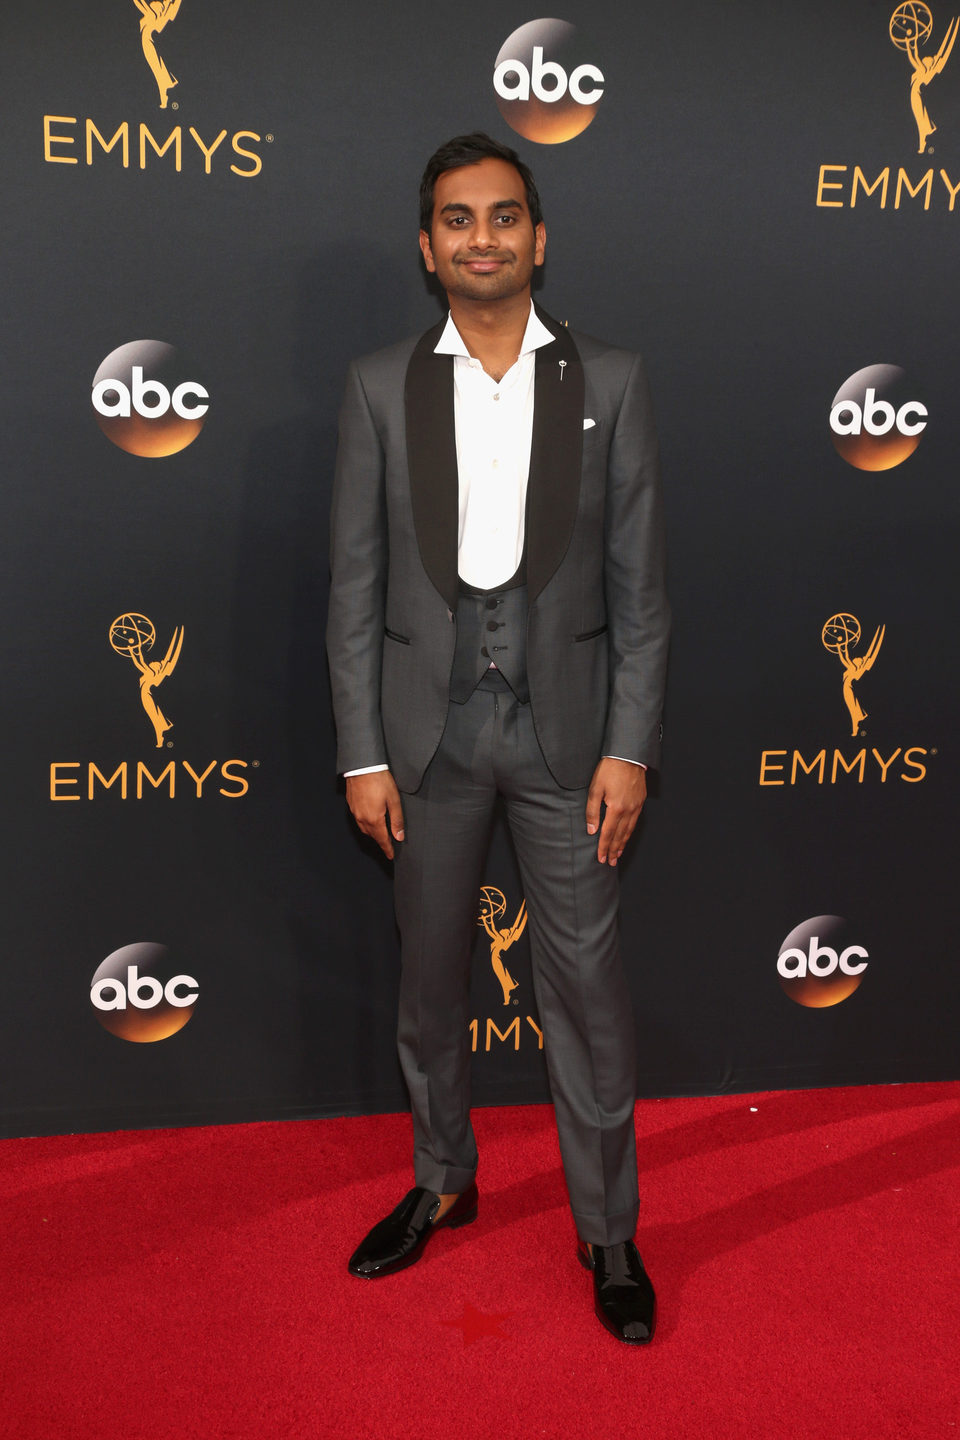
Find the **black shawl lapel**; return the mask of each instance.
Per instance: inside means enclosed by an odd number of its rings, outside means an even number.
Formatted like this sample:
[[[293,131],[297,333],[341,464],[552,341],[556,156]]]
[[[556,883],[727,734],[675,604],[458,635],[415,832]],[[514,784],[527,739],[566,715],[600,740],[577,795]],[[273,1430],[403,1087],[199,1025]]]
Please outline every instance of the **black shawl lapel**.
[[[536,351],[534,419],[527,501],[526,532],[528,590],[531,601],[540,593],[558,567],[569,545],[578,510],[583,436],[584,378],[578,351],[568,331],[539,308],[537,314],[556,339]],[[458,594],[457,542],[459,507],[452,356],[433,353],[446,324],[443,320],[421,337],[408,364],[405,385],[406,438],[413,518],[422,562],[429,577],[452,611],[456,609]]]
[[[454,402],[453,357],[433,353],[446,323],[444,319],[421,337],[408,364],[405,383],[406,440],[413,517],[421,558],[428,576],[451,610],[456,610],[458,595],[457,545],[459,504]]]
[[[536,350],[534,423],[527,500],[527,578],[529,598],[532,602],[543,589],[562,560],[571,539],[579,505],[583,435],[584,397],[584,376],[579,354],[569,332],[538,307],[537,315],[555,337],[555,341]]]

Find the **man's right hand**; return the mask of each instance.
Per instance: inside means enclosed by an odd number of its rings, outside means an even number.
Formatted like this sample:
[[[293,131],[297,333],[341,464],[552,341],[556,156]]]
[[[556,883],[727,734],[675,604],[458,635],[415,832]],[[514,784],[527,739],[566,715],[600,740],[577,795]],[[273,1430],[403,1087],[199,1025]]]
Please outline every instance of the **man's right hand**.
[[[394,848],[391,837],[401,843],[404,838],[404,825],[400,793],[389,769],[346,777],[346,796],[349,809],[362,832],[372,837],[389,859],[394,859]]]

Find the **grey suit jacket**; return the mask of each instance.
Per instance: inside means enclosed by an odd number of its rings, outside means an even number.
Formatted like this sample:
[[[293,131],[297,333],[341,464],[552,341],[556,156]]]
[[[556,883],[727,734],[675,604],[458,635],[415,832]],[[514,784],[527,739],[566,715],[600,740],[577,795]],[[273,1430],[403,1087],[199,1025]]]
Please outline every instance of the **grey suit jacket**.
[[[546,762],[561,788],[586,786],[601,754],[657,765],[669,619],[664,587],[662,514],[656,436],[641,358],[567,330],[537,309],[556,341],[536,351],[534,421],[526,521],[528,596],[527,667],[535,728]],[[332,583],[327,638],[341,772],[387,762],[401,790],[416,791],[444,730],[455,641],[458,499],[452,356],[433,354],[443,325],[404,341],[351,364],[341,413],[331,530]]]

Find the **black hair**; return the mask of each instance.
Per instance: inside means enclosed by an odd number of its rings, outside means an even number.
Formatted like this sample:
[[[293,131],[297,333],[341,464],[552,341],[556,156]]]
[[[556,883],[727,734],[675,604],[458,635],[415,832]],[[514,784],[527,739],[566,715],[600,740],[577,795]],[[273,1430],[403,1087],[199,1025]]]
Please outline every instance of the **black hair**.
[[[440,147],[427,162],[420,184],[420,229],[430,233],[433,214],[436,179],[448,171],[479,163],[485,159],[492,158],[504,161],[516,169],[524,184],[528,209],[534,228],[542,222],[541,202],[532,173],[513,149],[496,141],[482,131],[455,137]]]

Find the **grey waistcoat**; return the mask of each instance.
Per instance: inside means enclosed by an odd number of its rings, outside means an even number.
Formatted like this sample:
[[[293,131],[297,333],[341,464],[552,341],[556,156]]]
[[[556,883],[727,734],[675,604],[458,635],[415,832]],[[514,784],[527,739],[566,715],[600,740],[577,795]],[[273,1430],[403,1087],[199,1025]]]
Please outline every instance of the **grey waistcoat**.
[[[513,583],[524,570],[522,565],[520,572],[502,589],[479,593],[461,582],[456,614],[457,636],[450,685],[450,700],[462,704],[467,701],[493,661],[521,703],[529,702],[526,656],[527,586]]]

